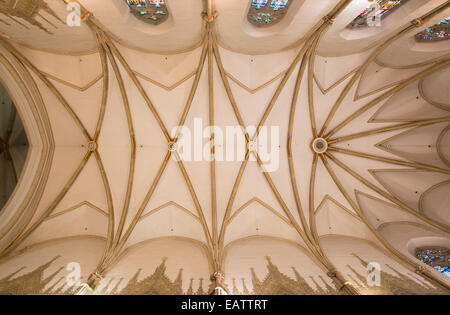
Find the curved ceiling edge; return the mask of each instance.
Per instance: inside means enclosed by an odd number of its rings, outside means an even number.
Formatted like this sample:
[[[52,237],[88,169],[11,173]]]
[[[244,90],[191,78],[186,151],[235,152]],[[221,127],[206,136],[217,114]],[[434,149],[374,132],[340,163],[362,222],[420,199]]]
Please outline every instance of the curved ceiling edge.
[[[30,148],[22,175],[11,198],[0,213],[0,248],[6,244],[18,234],[33,214],[43,193],[48,178],[54,151],[54,143],[52,131],[49,120],[43,101],[34,81],[27,69],[4,48],[0,46],[0,76],[4,86],[13,100],[20,115],[30,144]]]

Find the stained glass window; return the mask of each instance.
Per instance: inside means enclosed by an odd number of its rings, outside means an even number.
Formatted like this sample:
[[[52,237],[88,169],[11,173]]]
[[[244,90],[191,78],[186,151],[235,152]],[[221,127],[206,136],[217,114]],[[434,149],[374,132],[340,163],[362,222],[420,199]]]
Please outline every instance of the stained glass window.
[[[437,270],[445,275],[450,277],[450,250],[446,248],[432,247],[428,247],[426,248],[420,248],[416,249],[416,257],[423,262]]]
[[[248,13],[248,18],[249,22],[258,27],[270,26],[277,23],[284,17],[291,2],[292,1],[286,0],[251,0],[251,6]]]
[[[415,35],[415,39],[420,42],[425,42],[438,41],[445,40],[450,38],[450,17],[447,18]]]
[[[377,0],[373,1],[370,1],[368,7],[357,16],[347,27],[350,28],[358,28],[370,26],[374,25],[376,26],[380,25],[382,20],[409,0],[397,0],[393,1],[389,0]]]
[[[169,14],[166,4],[166,0],[126,0],[131,12],[139,19],[147,23],[157,25],[163,22],[167,19]]]

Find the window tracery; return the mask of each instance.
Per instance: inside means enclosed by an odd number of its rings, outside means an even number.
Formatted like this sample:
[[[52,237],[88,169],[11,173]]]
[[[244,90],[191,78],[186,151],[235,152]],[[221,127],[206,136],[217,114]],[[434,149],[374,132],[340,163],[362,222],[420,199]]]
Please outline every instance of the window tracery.
[[[450,250],[446,248],[438,247],[426,247],[422,248],[416,248],[416,258],[420,260],[435,269],[447,276],[450,277]]]
[[[421,42],[430,42],[446,40],[450,38],[450,17],[447,18],[424,30],[416,34],[415,37],[416,41]]]
[[[281,21],[287,12],[289,6],[292,1],[286,0],[252,0],[250,8],[248,14],[248,21],[254,25],[260,27],[271,26]]]
[[[382,20],[386,18],[390,14],[401,6],[410,0],[394,0],[396,1],[388,0],[376,0],[374,1],[370,1],[368,7],[357,16],[347,27],[353,29],[361,28],[374,25],[379,26]]]

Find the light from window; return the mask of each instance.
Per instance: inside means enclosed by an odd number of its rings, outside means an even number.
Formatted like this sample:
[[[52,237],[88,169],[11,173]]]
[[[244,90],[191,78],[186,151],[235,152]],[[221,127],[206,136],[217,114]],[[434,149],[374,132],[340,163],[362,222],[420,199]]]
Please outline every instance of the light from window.
[[[284,17],[291,2],[292,1],[286,0],[252,0],[250,8],[248,14],[248,21],[257,27],[261,27],[270,26],[280,22],[283,17]]]
[[[169,13],[166,6],[166,0],[126,0],[131,12],[140,20],[147,23],[155,25],[161,24],[163,22],[168,18]]]
[[[450,38],[450,17],[447,18],[432,26],[416,34],[415,37],[416,41],[423,42],[428,42],[446,40]]]
[[[368,7],[355,18],[347,27],[352,29],[356,28],[367,27],[371,22],[380,21],[380,22],[384,19],[395,10],[405,3],[410,0],[397,0],[393,1],[389,0],[377,0],[375,1],[370,1]]]
[[[450,278],[450,253],[449,249],[445,248],[435,247],[428,247],[426,248],[420,248],[416,249],[416,257],[423,262],[437,270]]]

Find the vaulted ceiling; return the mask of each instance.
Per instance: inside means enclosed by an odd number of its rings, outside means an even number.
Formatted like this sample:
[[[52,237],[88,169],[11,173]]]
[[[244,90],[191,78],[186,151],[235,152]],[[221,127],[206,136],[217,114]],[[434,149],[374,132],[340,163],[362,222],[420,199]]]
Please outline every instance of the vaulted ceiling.
[[[216,272],[225,272],[225,287],[235,292],[259,292],[257,277],[263,280],[267,273],[282,272],[301,287],[300,273],[314,293],[371,293],[357,273],[365,274],[365,260],[389,265],[391,283],[409,276],[411,294],[428,287],[448,294],[450,279],[414,258],[417,246],[449,246],[450,122],[450,48],[449,41],[423,43],[414,41],[414,34],[450,15],[450,0],[410,0],[390,15],[377,30],[349,30],[346,26],[367,6],[367,1],[294,0],[283,20],[272,27],[256,28],[246,18],[251,1],[233,0],[166,0],[170,17],[159,25],[148,25],[131,15],[125,0],[46,0],[47,7],[36,18],[48,31],[24,21],[0,23],[0,74],[24,124],[30,147],[24,171],[8,204],[0,212],[0,278],[6,277],[24,266],[17,274],[25,276],[45,265],[45,275],[54,275],[39,290],[72,292],[74,285],[59,282],[69,271],[57,269],[73,261],[81,265],[84,282],[95,270],[102,279],[98,289],[103,292],[141,292],[136,279],[163,271],[175,282],[180,277],[182,292],[204,291],[221,283],[209,279]],[[171,145],[180,140],[175,127],[183,125],[194,133],[200,117],[204,128],[212,124],[224,130],[233,125],[245,138],[244,148],[259,136],[247,126],[279,127],[279,144],[271,148],[279,159],[278,167],[268,173],[259,148],[249,150],[242,161],[183,161]],[[64,24],[69,1],[80,4],[82,21],[80,27]],[[215,139],[205,132],[203,145],[212,139],[215,150],[205,147],[207,157],[221,149],[218,132]],[[13,275],[0,284],[16,293]],[[278,294],[288,284],[275,284]],[[312,145],[314,139],[323,140],[322,147]],[[59,256],[51,265],[44,264]]]

